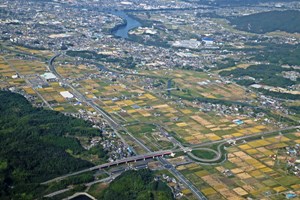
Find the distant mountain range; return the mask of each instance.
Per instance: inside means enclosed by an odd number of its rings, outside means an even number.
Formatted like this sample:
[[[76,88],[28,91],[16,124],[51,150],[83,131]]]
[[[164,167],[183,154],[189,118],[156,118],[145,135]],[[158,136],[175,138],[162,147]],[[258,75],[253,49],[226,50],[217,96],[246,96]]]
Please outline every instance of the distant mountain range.
[[[299,24],[300,20],[300,12],[295,10],[289,10],[287,11],[273,11],[254,14],[235,18],[230,19],[231,23],[236,26],[236,28],[240,30],[249,32],[262,34],[264,33],[271,32],[279,30],[280,31],[284,31],[290,33],[300,32],[300,28]]]
[[[211,1],[205,0],[198,0],[199,4],[203,4],[205,5],[209,4],[209,5],[226,6],[236,6],[253,5],[257,5],[259,3],[277,2],[283,2],[282,0],[215,0]],[[284,0],[284,2],[291,2],[296,1],[294,0]]]

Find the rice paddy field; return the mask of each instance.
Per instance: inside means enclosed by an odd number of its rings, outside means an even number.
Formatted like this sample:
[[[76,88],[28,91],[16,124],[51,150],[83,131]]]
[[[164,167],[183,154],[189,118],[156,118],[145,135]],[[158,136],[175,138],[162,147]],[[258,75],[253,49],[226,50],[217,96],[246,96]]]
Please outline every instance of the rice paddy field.
[[[140,71],[138,76],[132,75],[114,75],[108,72],[100,72],[98,68],[93,65],[73,64],[66,64],[66,60],[59,58],[56,64],[58,73],[67,80],[77,90],[88,99],[95,103],[110,115],[129,132],[154,151],[172,149],[173,145],[162,133],[162,128],[184,144],[197,144],[205,142],[232,139],[243,136],[251,135],[277,129],[274,125],[266,123],[265,118],[255,118],[240,114],[221,114],[215,111],[204,112],[194,105],[193,98],[197,97],[233,101],[255,100],[257,95],[248,92],[243,88],[232,83],[227,83],[221,80],[217,75],[200,72],[196,72],[181,70],[162,70]],[[226,161],[220,164],[212,165],[201,165],[194,163],[180,165],[176,168],[186,177],[209,199],[244,199],[248,197],[256,199],[283,199],[286,191],[293,191],[300,196],[300,181],[298,177],[288,171],[286,163],[290,158],[285,152],[286,147],[293,146],[300,143],[298,131],[284,135],[278,135],[232,146],[226,149],[228,153]],[[12,53],[4,55],[0,53],[0,88],[7,88],[15,87],[22,90],[25,94],[33,96],[39,101],[43,99],[49,103],[54,110],[68,113],[89,112],[95,112],[92,108],[74,98],[66,99],[59,93],[63,91],[73,91],[57,81],[46,82],[41,76],[47,71],[47,64],[37,60],[26,60]],[[152,79],[159,80],[172,80],[172,87],[177,89],[171,91],[171,97],[166,97],[166,86],[150,89],[145,82]],[[128,144],[141,154],[146,151],[133,142],[131,138],[124,132],[122,135]],[[187,199],[195,199],[190,189],[184,189],[182,192]],[[19,47],[19,51],[28,51]],[[17,79],[11,76],[18,74]],[[230,172],[230,177],[225,171]]]
[[[17,53],[20,52],[20,53],[24,53],[30,55],[44,57],[50,58],[55,55],[54,54],[54,53],[48,50],[39,50],[27,48],[26,47],[13,45],[14,46],[9,47],[5,47]]]
[[[4,88],[13,87],[20,87],[24,85],[25,85],[25,81],[19,77],[15,78],[11,77],[17,74],[15,69],[11,67],[9,62],[0,54],[0,87]]]
[[[122,123],[141,122],[150,122],[164,126],[169,131],[174,133],[181,140],[187,143],[194,144],[206,141],[213,141],[223,139],[228,139],[232,138],[256,133],[270,130],[271,128],[265,125],[260,122],[250,118],[241,116],[238,117],[234,116],[218,116],[217,113],[205,113],[191,107],[187,107],[183,109],[179,108],[175,105],[164,102],[152,94],[148,93],[149,92],[139,93],[136,97],[135,93],[132,93],[133,98],[127,99],[123,99],[112,92],[106,94],[114,96],[115,100],[105,100],[101,101],[102,107],[109,113],[114,116]],[[238,119],[244,122],[242,125],[238,125],[232,121]],[[114,86],[109,86],[102,89],[112,91]],[[118,91],[123,92],[121,91],[126,88],[118,85]],[[130,90],[126,90],[126,92],[130,92]]]
[[[162,98],[160,94],[167,92],[162,89],[147,90],[141,83],[149,77],[156,79],[171,79],[175,87],[181,88],[180,90],[170,91],[176,95],[185,95],[183,91],[188,88],[190,97],[201,97],[215,99],[235,100],[254,99],[254,95],[246,94],[245,90],[237,85],[224,83],[215,75],[183,70],[163,70],[141,71],[139,76],[128,76],[123,79],[117,78],[106,72],[100,72],[98,68],[92,65],[74,64],[65,64],[65,58],[59,58],[56,62],[58,72],[71,83],[78,91],[97,104],[131,132],[133,131],[129,124],[150,124],[163,127],[176,138],[183,143],[192,144],[196,144],[208,141],[215,141],[223,139],[228,139],[257,133],[272,130],[272,126],[268,125],[263,121],[242,115],[221,115],[216,112],[203,112],[194,106],[191,100],[186,99],[184,105],[176,102],[176,100]],[[77,103],[75,99],[71,100],[65,99],[59,92],[69,90],[57,82],[50,82],[42,87],[36,87],[35,83],[39,80],[38,77],[47,71],[46,64],[39,61],[27,61],[19,58],[11,54],[0,60],[0,70],[2,77],[2,85],[16,86],[20,85],[23,90],[28,94],[33,95],[39,94],[58,111],[69,112],[76,112],[81,109],[90,110],[90,108],[83,104]],[[161,141],[157,129],[153,129],[150,133],[140,132],[135,135],[152,147],[153,150],[166,148],[171,146],[165,141]],[[33,84],[29,85],[22,79],[12,79],[11,76],[17,72]],[[236,120],[243,121],[239,125]]]
[[[214,74],[210,74],[202,72],[189,71],[185,70],[173,70],[169,71],[165,70],[157,70],[153,71],[141,71],[141,74],[149,75],[159,77],[163,77],[169,79],[171,79],[175,86],[181,90],[173,90],[172,93],[174,95],[190,97],[200,97],[238,101],[249,99],[253,99],[257,96],[253,93],[250,94],[245,91],[245,89],[233,83],[227,83],[220,79],[218,75]]]
[[[131,133],[142,142],[149,148],[153,151],[164,150],[173,148],[173,144],[166,138],[162,135],[161,134],[156,126],[152,124],[148,124],[144,123],[146,124],[137,124],[129,125],[125,126],[127,130]]]
[[[106,74],[96,72],[94,68],[83,66],[77,67],[67,66],[59,66],[58,71],[62,76],[70,78],[75,76],[77,81],[73,85],[83,94],[89,99],[93,100],[96,103],[119,122],[125,126],[132,123],[148,123],[163,126],[168,132],[173,134],[177,139],[185,143],[192,144],[196,144],[207,141],[214,141],[224,139],[228,139],[257,133],[272,130],[271,126],[267,125],[262,121],[242,115],[238,116],[234,115],[221,115],[215,112],[202,112],[190,105],[183,106],[171,100],[165,100],[154,91],[150,91],[145,89],[137,83],[136,79],[128,78],[123,81],[118,79],[114,80]],[[205,91],[211,89],[216,96],[226,95],[232,100],[240,98],[255,98],[247,96],[243,89],[232,84],[226,85],[217,83],[216,78],[212,77],[213,85],[206,85]],[[176,83],[182,84],[189,88],[195,88],[190,84],[194,82],[207,80],[210,76],[197,72],[193,77],[190,71],[177,71],[170,74],[166,74],[166,77],[171,76],[176,77]],[[92,72],[97,75],[97,78],[86,77]],[[149,76],[158,76],[156,71],[151,71]],[[203,90],[196,87],[195,91],[202,94]],[[236,120],[243,121],[242,125],[234,122]],[[214,88],[218,88],[219,92],[214,91]]]
[[[80,65],[62,64],[56,67],[57,72],[62,75],[62,77],[75,79],[82,78],[86,77],[91,74],[95,74],[100,73],[98,72],[100,71],[95,68],[91,68],[85,65],[80,64]],[[58,58],[58,63],[60,59],[60,61],[64,62],[64,60],[60,58]]]
[[[86,105],[82,104],[76,104],[75,106],[76,101],[66,99],[59,93],[70,89],[64,87],[56,81],[48,82],[41,77],[41,75],[48,71],[46,66],[47,64],[42,62],[37,59],[31,60],[26,60],[21,57],[16,56],[16,54],[12,53],[3,55],[5,54],[0,55],[0,88],[13,88],[19,89],[26,94],[32,96],[37,104],[42,103],[41,97],[51,105],[54,110],[59,111],[72,113],[76,113],[80,110],[85,110],[93,112],[95,111]],[[79,66],[79,71],[85,67]],[[17,78],[13,78],[14,74],[19,76]],[[23,51],[23,48],[16,48],[21,51]]]
[[[107,112],[116,117],[121,123],[140,122],[150,122],[164,126],[171,132],[175,133],[177,137],[188,143],[193,144],[199,143],[205,141],[211,141],[223,139],[227,139],[241,136],[266,131],[271,129],[262,123],[250,118],[242,116],[218,116],[217,113],[205,113],[191,107],[186,107],[182,109],[173,104],[167,103],[161,100],[152,94],[146,91],[131,90],[124,85],[110,85],[99,88],[89,88],[95,84],[90,83],[86,85],[86,89],[93,90],[96,92],[89,95],[93,98],[97,95],[97,91],[103,91],[101,95],[107,98],[111,97],[111,100],[100,100],[102,108]],[[242,125],[238,125],[232,121],[238,119],[244,122]],[[130,94],[130,98],[122,98],[122,92],[127,93],[123,96]]]
[[[10,64],[9,65],[16,69],[20,74],[25,75],[30,75],[42,73],[46,71],[45,63],[44,63],[37,61],[29,61],[18,59],[9,59],[6,61]]]
[[[124,81],[114,80],[110,77],[99,73],[99,78],[88,78],[78,81],[77,88],[88,98],[92,100],[112,116],[130,132],[152,150],[171,149],[172,145],[167,141],[163,141],[158,127],[163,127],[181,142],[189,144],[196,144],[208,141],[214,141],[239,137],[276,129],[272,125],[268,125],[264,121],[244,115],[221,115],[215,112],[203,112],[187,103],[183,106],[174,101],[161,98],[156,91],[147,90],[139,85],[137,80],[128,78]],[[245,199],[249,197],[255,199],[283,199],[287,191],[293,191],[300,195],[299,178],[286,170],[286,162],[288,158],[284,152],[284,148],[299,143],[299,133],[295,132],[282,136],[278,135],[232,146],[227,149],[227,160],[221,164],[211,165],[202,165],[195,163],[180,165],[176,168],[186,177],[209,199]],[[209,98],[218,98],[231,100],[254,99],[255,95],[247,95],[243,89],[232,84],[218,83],[217,79],[212,78],[214,84],[208,84],[194,88],[191,82],[195,81],[188,78],[191,72],[185,72],[176,75],[175,82],[181,87],[193,88],[193,94],[203,95],[211,87],[215,96]],[[188,189],[184,189],[182,193],[186,199],[194,199],[193,193]],[[130,142],[130,138],[126,135],[122,135],[138,152],[144,153],[136,144]],[[200,73],[193,78],[197,77],[200,83],[210,78]],[[151,76],[158,76],[155,71],[150,71]],[[278,155],[279,160],[274,160],[273,155]],[[230,177],[225,174],[226,170],[231,172]],[[66,76],[72,74],[65,69]]]
[[[286,153],[285,147],[292,147],[300,143],[299,137],[300,133],[298,132],[294,132],[286,135],[279,135],[253,141],[228,148],[228,159],[224,163],[217,165],[205,166],[194,163],[192,164],[178,166],[177,169],[196,185],[201,192],[209,199],[244,199],[249,197],[255,199],[285,199],[285,193],[291,191],[292,191],[299,195],[300,193],[300,178],[287,170],[287,161],[292,158]],[[225,170],[230,171],[231,175],[225,174]],[[190,191],[186,191],[187,195],[188,195]]]

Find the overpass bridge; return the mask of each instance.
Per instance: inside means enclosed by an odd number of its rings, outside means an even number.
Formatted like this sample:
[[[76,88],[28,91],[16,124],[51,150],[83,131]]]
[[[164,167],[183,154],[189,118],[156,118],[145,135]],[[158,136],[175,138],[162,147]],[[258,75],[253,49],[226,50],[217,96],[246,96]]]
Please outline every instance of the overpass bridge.
[[[141,155],[134,156],[122,159],[107,163],[99,165],[86,169],[69,174],[55,178],[45,182],[41,183],[42,184],[48,184],[53,182],[60,181],[69,177],[87,172],[91,171],[98,170],[111,167],[114,166],[118,166],[116,165],[123,164],[143,160],[160,157],[164,157],[163,156],[172,154],[173,152],[169,150],[164,150],[166,151],[158,151],[145,154]]]
[[[167,150],[165,151],[159,151],[145,154],[141,155],[134,156],[118,160],[100,165],[90,168],[92,170],[96,170],[110,167],[131,162],[135,162],[137,161],[144,160],[152,158],[161,157],[165,155],[169,155],[172,154],[172,151]]]

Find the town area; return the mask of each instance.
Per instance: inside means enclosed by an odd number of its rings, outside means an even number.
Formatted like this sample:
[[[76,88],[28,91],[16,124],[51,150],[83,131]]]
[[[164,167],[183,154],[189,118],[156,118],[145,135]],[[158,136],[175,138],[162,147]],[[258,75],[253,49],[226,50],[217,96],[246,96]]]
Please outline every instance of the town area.
[[[81,154],[76,157],[94,163],[94,167],[61,176],[47,181],[43,184],[53,184],[71,177],[93,171],[95,179],[84,183],[83,191],[94,197],[125,171],[149,168],[155,172],[155,181],[162,180],[170,187],[175,199],[295,199],[300,197],[300,67],[298,55],[300,44],[300,33],[284,31],[271,31],[267,33],[254,33],[254,26],[249,25],[243,30],[233,21],[240,17],[273,12],[300,11],[300,1],[262,3],[252,5],[222,6],[190,0],[162,1],[133,0],[127,1],[71,0],[35,1],[0,0],[0,90],[15,92],[22,95],[35,107],[48,109],[90,122],[99,132],[99,136],[81,136],[76,138],[84,149],[88,150],[98,146],[107,154],[105,159],[93,155]],[[74,187],[69,185],[48,193],[45,198],[67,198]],[[273,55],[280,55],[280,47],[288,54],[278,58]]]

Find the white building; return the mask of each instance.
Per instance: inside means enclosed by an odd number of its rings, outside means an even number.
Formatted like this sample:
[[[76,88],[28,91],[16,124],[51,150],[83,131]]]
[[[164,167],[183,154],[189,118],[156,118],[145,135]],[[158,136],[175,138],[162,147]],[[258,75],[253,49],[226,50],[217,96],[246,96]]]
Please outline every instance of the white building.
[[[73,94],[72,94],[68,91],[63,91],[59,93],[66,99],[70,99],[74,97]]]
[[[44,73],[44,74],[40,76],[42,77],[47,81],[56,81],[57,79],[57,78],[53,73],[49,72],[46,72],[48,73]]]

